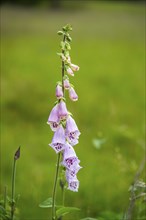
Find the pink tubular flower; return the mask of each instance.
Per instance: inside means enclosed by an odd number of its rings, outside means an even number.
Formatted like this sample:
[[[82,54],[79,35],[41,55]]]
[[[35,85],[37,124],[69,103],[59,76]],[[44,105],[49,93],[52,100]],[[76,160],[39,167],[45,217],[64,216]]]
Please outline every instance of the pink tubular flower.
[[[52,141],[52,142],[53,143],[49,144],[55,151],[57,153],[63,150],[64,149],[66,140],[65,139],[65,132],[61,124],[57,129],[55,133],[54,134]]]
[[[67,70],[66,70],[69,75],[74,76],[74,74],[73,70],[69,67],[68,66]]]
[[[69,179],[68,182],[68,189],[75,192],[78,192],[79,184],[79,182],[77,178],[76,177],[72,179]]]
[[[82,167],[78,164],[71,169],[66,169],[66,179],[68,180],[75,177],[77,173]]]
[[[70,87],[69,92],[69,96],[72,101],[77,101],[78,100],[78,96],[73,87]]]
[[[68,116],[68,117],[66,121],[66,129],[65,134],[68,141],[72,146],[78,143],[78,139],[80,134],[81,134],[79,130],[78,129],[78,128],[74,120],[71,116]]]
[[[70,64],[71,69],[74,71],[78,71],[79,70],[79,66],[78,66],[74,64]]]
[[[70,84],[68,79],[65,79],[63,83],[64,83],[64,87],[65,89],[69,89],[70,88]]]
[[[59,99],[63,97],[63,95],[62,86],[61,86],[58,84],[57,83],[56,90],[56,95],[57,99]]]
[[[62,120],[67,118],[68,114],[68,113],[65,102],[64,102],[62,99],[58,105],[60,106],[58,106],[58,110],[59,118]]]
[[[76,155],[76,154],[72,146],[68,143],[66,143],[64,149],[63,156],[63,160],[62,165],[64,166],[68,169],[72,170],[77,167],[80,161]]]
[[[58,109],[58,104],[56,104],[53,108],[50,114],[48,119],[47,124],[49,124],[52,131],[56,131],[56,130],[59,125],[59,120],[60,122],[59,118]]]

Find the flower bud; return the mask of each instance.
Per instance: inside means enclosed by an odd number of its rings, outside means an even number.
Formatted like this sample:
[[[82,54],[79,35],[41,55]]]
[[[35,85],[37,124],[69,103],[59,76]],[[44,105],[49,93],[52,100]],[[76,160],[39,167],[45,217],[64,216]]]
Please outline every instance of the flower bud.
[[[78,100],[78,96],[73,87],[70,87],[69,92],[69,96],[72,101],[77,101]]]
[[[56,95],[57,99],[59,99],[63,97],[63,95],[62,86],[61,86],[58,84],[57,83],[56,90]]]
[[[66,61],[67,60],[65,56],[63,54],[61,55],[62,61]]]
[[[69,55],[67,57],[67,61],[66,59],[67,63],[71,64],[69,63],[71,63],[71,59]]]
[[[14,160],[16,160],[20,158],[20,146],[15,153],[14,158]]]
[[[62,100],[61,100],[58,107],[59,118],[62,120],[67,118],[68,114],[68,113],[65,102]]]
[[[68,66],[67,70],[66,70],[69,75],[74,76],[74,74],[73,70],[69,67]]]
[[[64,87],[65,89],[69,89],[70,88],[70,84],[68,79],[65,79],[63,83],[64,83]]]
[[[78,71],[79,70],[79,66],[78,66],[74,64],[70,64],[71,69],[74,71]]]

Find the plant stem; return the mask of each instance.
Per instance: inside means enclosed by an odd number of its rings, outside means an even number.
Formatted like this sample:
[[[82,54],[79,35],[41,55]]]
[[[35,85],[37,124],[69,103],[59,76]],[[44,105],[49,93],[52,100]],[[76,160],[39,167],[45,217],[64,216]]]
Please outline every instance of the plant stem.
[[[61,153],[58,153],[57,162],[56,169],[56,173],[54,183],[53,193],[52,200],[52,220],[55,220],[56,218],[55,202],[56,194],[57,180],[58,179],[59,167],[60,157]]]
[[[57,183],[59,171],[59,166],[61,153],[58,153],[57,161],[56,170],[55,178],[54,183],[53,193],[52,200],[52,220],[55,220],[56,218],[56,210],[55,205],[56,193]],[[64,93],[64,86],[63,81],[64,75],[65,65],[63,60],[62,62],[62,86],[63,96],[65,96]],[[66,38],[66,37],[64,34],[63,41],[64,43]],[[64,50],[62,50],[63,55],[64,54]]]
[[[134,190],[136,182],[137,182],[144,168],[145,168],[146,159],[145,156],[141,163],[137,172],[136,173],[135,177],[134,178],[133,185],[132,183],[133,187],[132,185],[131,196],[129,206],[126,213],[125,214],[124,218],[122,219],[125,220],[132,220],[133,209],[134,209],[136,199],[134,198],[136,198],[135,195],[135,190]]]
[[[7,193],[7,187],[5,185],[4,190],[4,209],[6,209],[6,205]]]
[[[15,193],[15,182],[16,168],[16,160],[14,159],[13,167],[12,174],[12,196],[11,201],[12,199],[11,204],[11,220],[13,220],[15,208],[15,203],[14,199]]]
[[[63,185],[62,192],[62,204],[64,207],[65,195],[65,190]]]

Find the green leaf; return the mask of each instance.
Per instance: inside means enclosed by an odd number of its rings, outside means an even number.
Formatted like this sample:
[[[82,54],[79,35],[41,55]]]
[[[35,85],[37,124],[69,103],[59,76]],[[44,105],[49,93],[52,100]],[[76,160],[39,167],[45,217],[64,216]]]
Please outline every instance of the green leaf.
[[[0,214],[6,214],[6,210],[5,209],[3,206],[0,206]]]
[[[72,41],[72,38],[69,36],[68,35],[66,39],[70,42]]]
[[[57,55],[61,57],[63,54],[64,53],[57,53]]]
[[[41,203],[39,205],[40,208],[51,208],[52,206],[52,198],[51,197],[47,199]]]
[[[74,207],[63,207],[59,208],[56,212],[57,218],[61,218],[60,217],[65,215],[71,212],[75,211],[79,211],[81,209]]]
[[[58,31],[57,34],[59,35],[63,35],[64,34],[63,31]]]

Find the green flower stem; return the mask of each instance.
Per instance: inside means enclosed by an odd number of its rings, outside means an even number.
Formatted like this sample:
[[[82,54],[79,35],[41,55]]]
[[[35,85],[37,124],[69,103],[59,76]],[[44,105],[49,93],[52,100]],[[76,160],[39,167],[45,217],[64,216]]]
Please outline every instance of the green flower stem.
[[[4,190],[4,209],[6,209],[6,205],[7,195],[7,187],[5,185]]]
[[[15,208],[15,203],[14,199],[15,193],[15,182],[16,168],[16,160],[14,159],[13,167],[12,174],[12,190],[11,205],[11,220],[13,220]]]
[[[52,200],[52,220],[55,220],[56,218],[56,212],[55,203],[56,195],[57,183],[59,171],[59,166],[61,153],[58,153],[57,163],[56,168],[56,173],[54,183],[53,193]],[[63,94],[65,97],[64,92],[64,87],[63,82],[65,67],[64,61],[62,61],[62,88]],[[63,41],[64,43],[66,39],[66,37],[64,34]],[[63,55],[65,51],[63,49],[62,51]]]
[[[65,189],[63,184],[62,193],[62,204],[64,207],[65,197]]]
[[[54,183],[53,193],[52,200],[52,220],[55,220],[56,219],[56,215],[55,202],[56,194],[57,182],[59,170],[59,166],[61,153],[58,153],[57,162],[56,169],[56,173]]]

